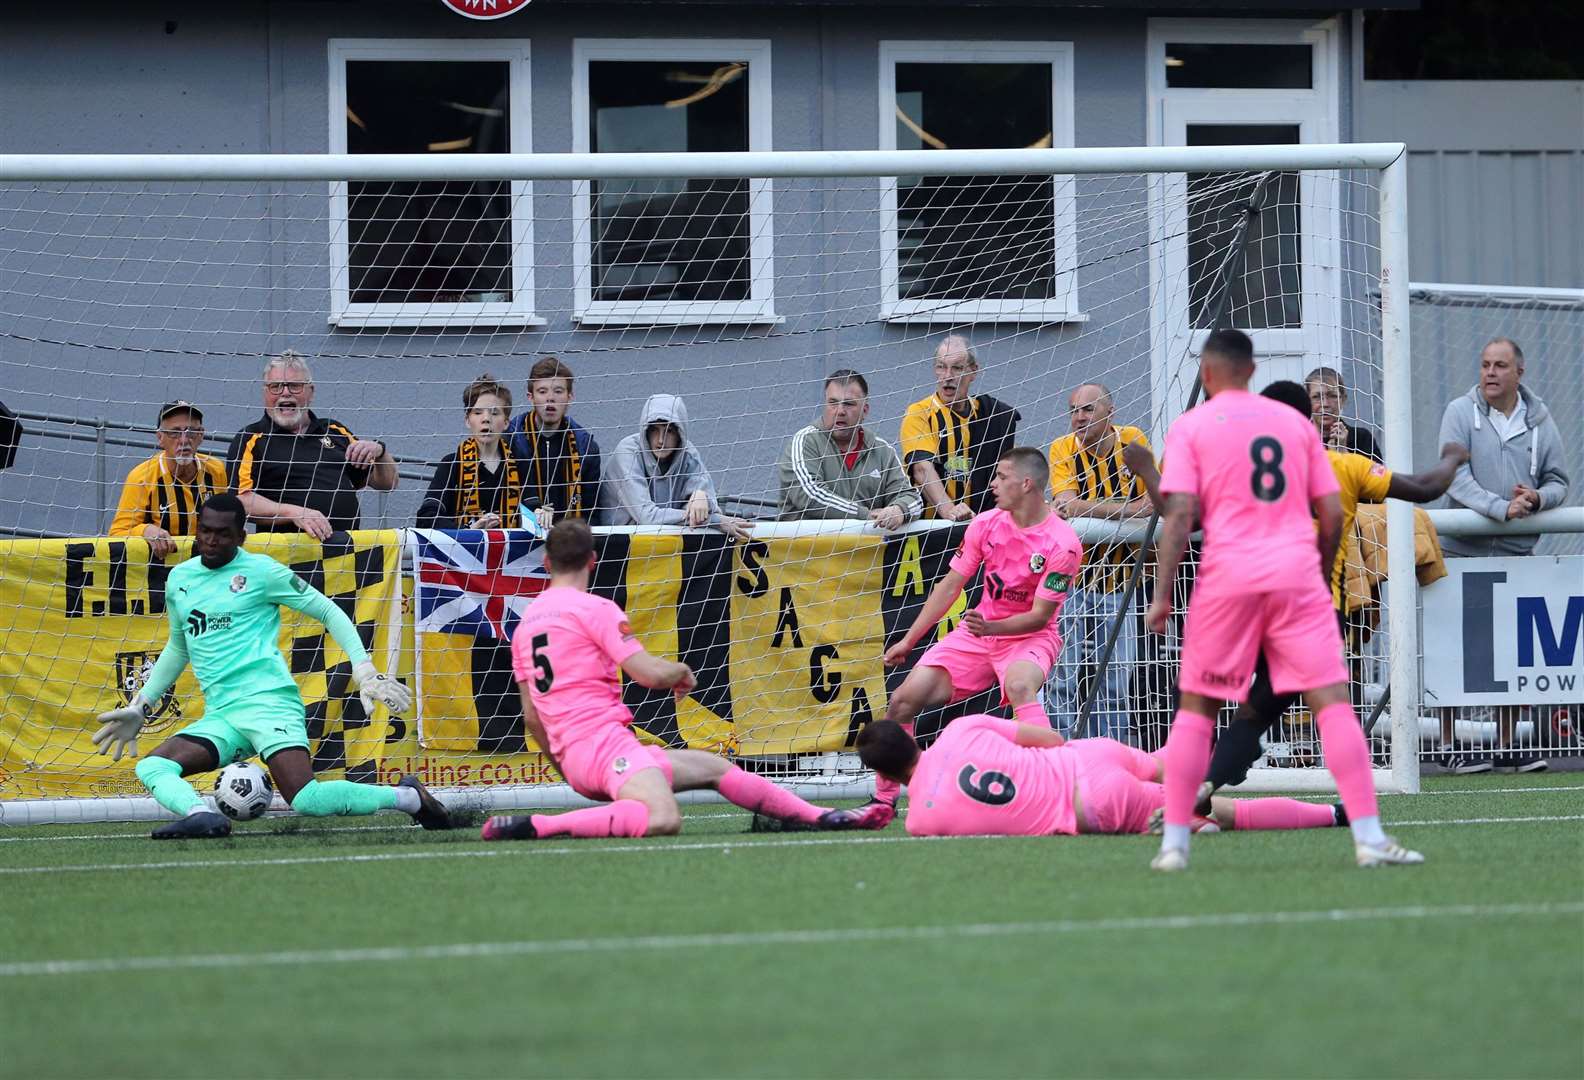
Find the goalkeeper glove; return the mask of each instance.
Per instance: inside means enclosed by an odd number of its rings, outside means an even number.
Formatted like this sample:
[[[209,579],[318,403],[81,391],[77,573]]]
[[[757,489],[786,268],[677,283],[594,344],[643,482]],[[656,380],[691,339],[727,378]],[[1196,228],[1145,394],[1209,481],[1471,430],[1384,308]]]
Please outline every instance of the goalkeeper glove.
[[[126,751],[134,758],[138,757],[137,737],[143,727],[146,716],[147,706],[141,696],[134,696],[132,702],[126,706],[100,714],[96,718],[103,723],[91,740],[102,756],[114,749],[113,761],[118,762]]]
[[[401,714],[412,706],[412,692],[397,680],[380,672],[371,661],[365,661],[355,667],[352,674],[360,689],[359,696],[365,710],[372,714],[375,703],[382,704],[393,714]]]

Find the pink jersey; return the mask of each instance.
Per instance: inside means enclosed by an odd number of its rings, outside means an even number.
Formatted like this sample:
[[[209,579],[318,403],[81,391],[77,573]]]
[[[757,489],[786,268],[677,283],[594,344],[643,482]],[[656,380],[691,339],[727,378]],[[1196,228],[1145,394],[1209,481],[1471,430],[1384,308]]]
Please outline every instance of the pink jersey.
[[[1029,612],[1036,598],[1055,601],[1058,615],[1082,562],[1082,545],[1072,527],[1058,515],[1051,512],[1042,523],[1026,528],[1019,527],[1009,512],[995,508],[972,518],[960,547],[950,562],[950,569],[970,579],[982,563],[986,573],[977,609],[988,621]]]
[[[562,586],[545,589],[527,606],[511,642],[515,679],[529,686],[530,697],[545,728],[552,754],[561,759],[568,745],[599,734],[613,723],[630,725],[633,717],[622,701],[619,664],[644,648],[634,636],[625,614],[614,602],[580,590]]]
[[[1244,593],[1289,590],[1320,579],[1319,552],[1310,502],[1340,489],[1315,428],[1292,407],[1239,389],[1222,392],[1176,419],[1166,438],[1161,492],[1197,495],[1205,537],[1195,590]]]
[[[1060,748],[1021,747],[1016,744],[1017,722],[984,715],[971,715],[954,720],[920,757],[908,787],[907,832],[917,836],[966,835],[1007,835],[1026,836],[1077,833],[1072,801],[1078,766],[1073,756]]]

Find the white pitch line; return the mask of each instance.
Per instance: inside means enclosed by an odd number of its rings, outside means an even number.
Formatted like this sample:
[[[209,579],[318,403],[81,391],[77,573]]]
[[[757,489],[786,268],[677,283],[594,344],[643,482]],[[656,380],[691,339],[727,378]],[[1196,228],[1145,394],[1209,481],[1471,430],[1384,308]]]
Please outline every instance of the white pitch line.
[[[242,868],[348,863],[364,863],[457,858],[483,858],[538,855],[592,855],[720,850],[725,852],[874,843],[976,841],[1043,838],[988,836],[913,837],[902,834],[886,834],[757,841],[737,838],[683,843],[578,844],[571,846],[550,846],[544,843],[520,843],[482,848],[451,849],[456,845],[426,848],[417,851],[268,858],[178,860],[142,863],[83,864],[0,867],[0,876],[155,870]],[[1386,822],[1387,827],[1454,826],[1584,820],[1584,815],[1556,815]]]
[[[1329,923],[1438,919],[1476,919],[1567,916],[1584,913],[1584,902],[1492,905],[1419,906],[1274,912],[1262,911],[1215,914],[871,928],[836,928],[708,934],[527,940],[347,949],[119,957],[12,962],[0,964],[0,978],[268,966],[288,966],[517,957],[524,956],[700,949],[779,947],[789,945],[844,945],[856,943],[1122,932],[1172,931]]]
[[[368,832],[409,832],[416,826],[410,822],[402,825],[378,826],[341,826],[288,830],[236,830],[231,835],[231,839],[247,839],[293,837],[310,837],[326,834],[338,834]],[[99,840],[141,840],[149,838],[147,832],[141,830],[113,833],[75,834],[16,837],[0,837],[0,844],[32,842]],[[750,815],[749,810],[735,813],[699,814],[685,816],[685,821],[744,819]]]

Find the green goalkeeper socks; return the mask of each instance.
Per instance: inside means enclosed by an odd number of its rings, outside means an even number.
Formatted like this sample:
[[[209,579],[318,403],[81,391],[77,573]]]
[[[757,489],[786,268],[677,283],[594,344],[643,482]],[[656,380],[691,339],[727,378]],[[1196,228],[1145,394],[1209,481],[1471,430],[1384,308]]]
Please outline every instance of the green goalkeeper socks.
[[[135,767],[135,774],[161,806],[180,817],[203,805],[201,799],[192,786],[181,776],[182,766],[171,759],[151,756],[141,759]]]
[[[310,780],[291,801],[292,808],[299,813],[309,816],[365,815],[384,809],[393,809],[398,807],[398,794],[396,788],[336,780],[323,781]]]

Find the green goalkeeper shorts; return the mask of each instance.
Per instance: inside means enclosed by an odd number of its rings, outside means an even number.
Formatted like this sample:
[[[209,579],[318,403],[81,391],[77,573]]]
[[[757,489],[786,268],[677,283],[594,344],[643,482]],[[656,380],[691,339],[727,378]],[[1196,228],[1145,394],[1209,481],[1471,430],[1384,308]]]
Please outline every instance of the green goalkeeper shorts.
[[[295,687],[266,690],[248,699],[246,703],[220,712],[208,714],[176,733],[209,742],[216,750],[220,766],[257,756],[264,760],[283,749],[308,747],[304,705]]]

